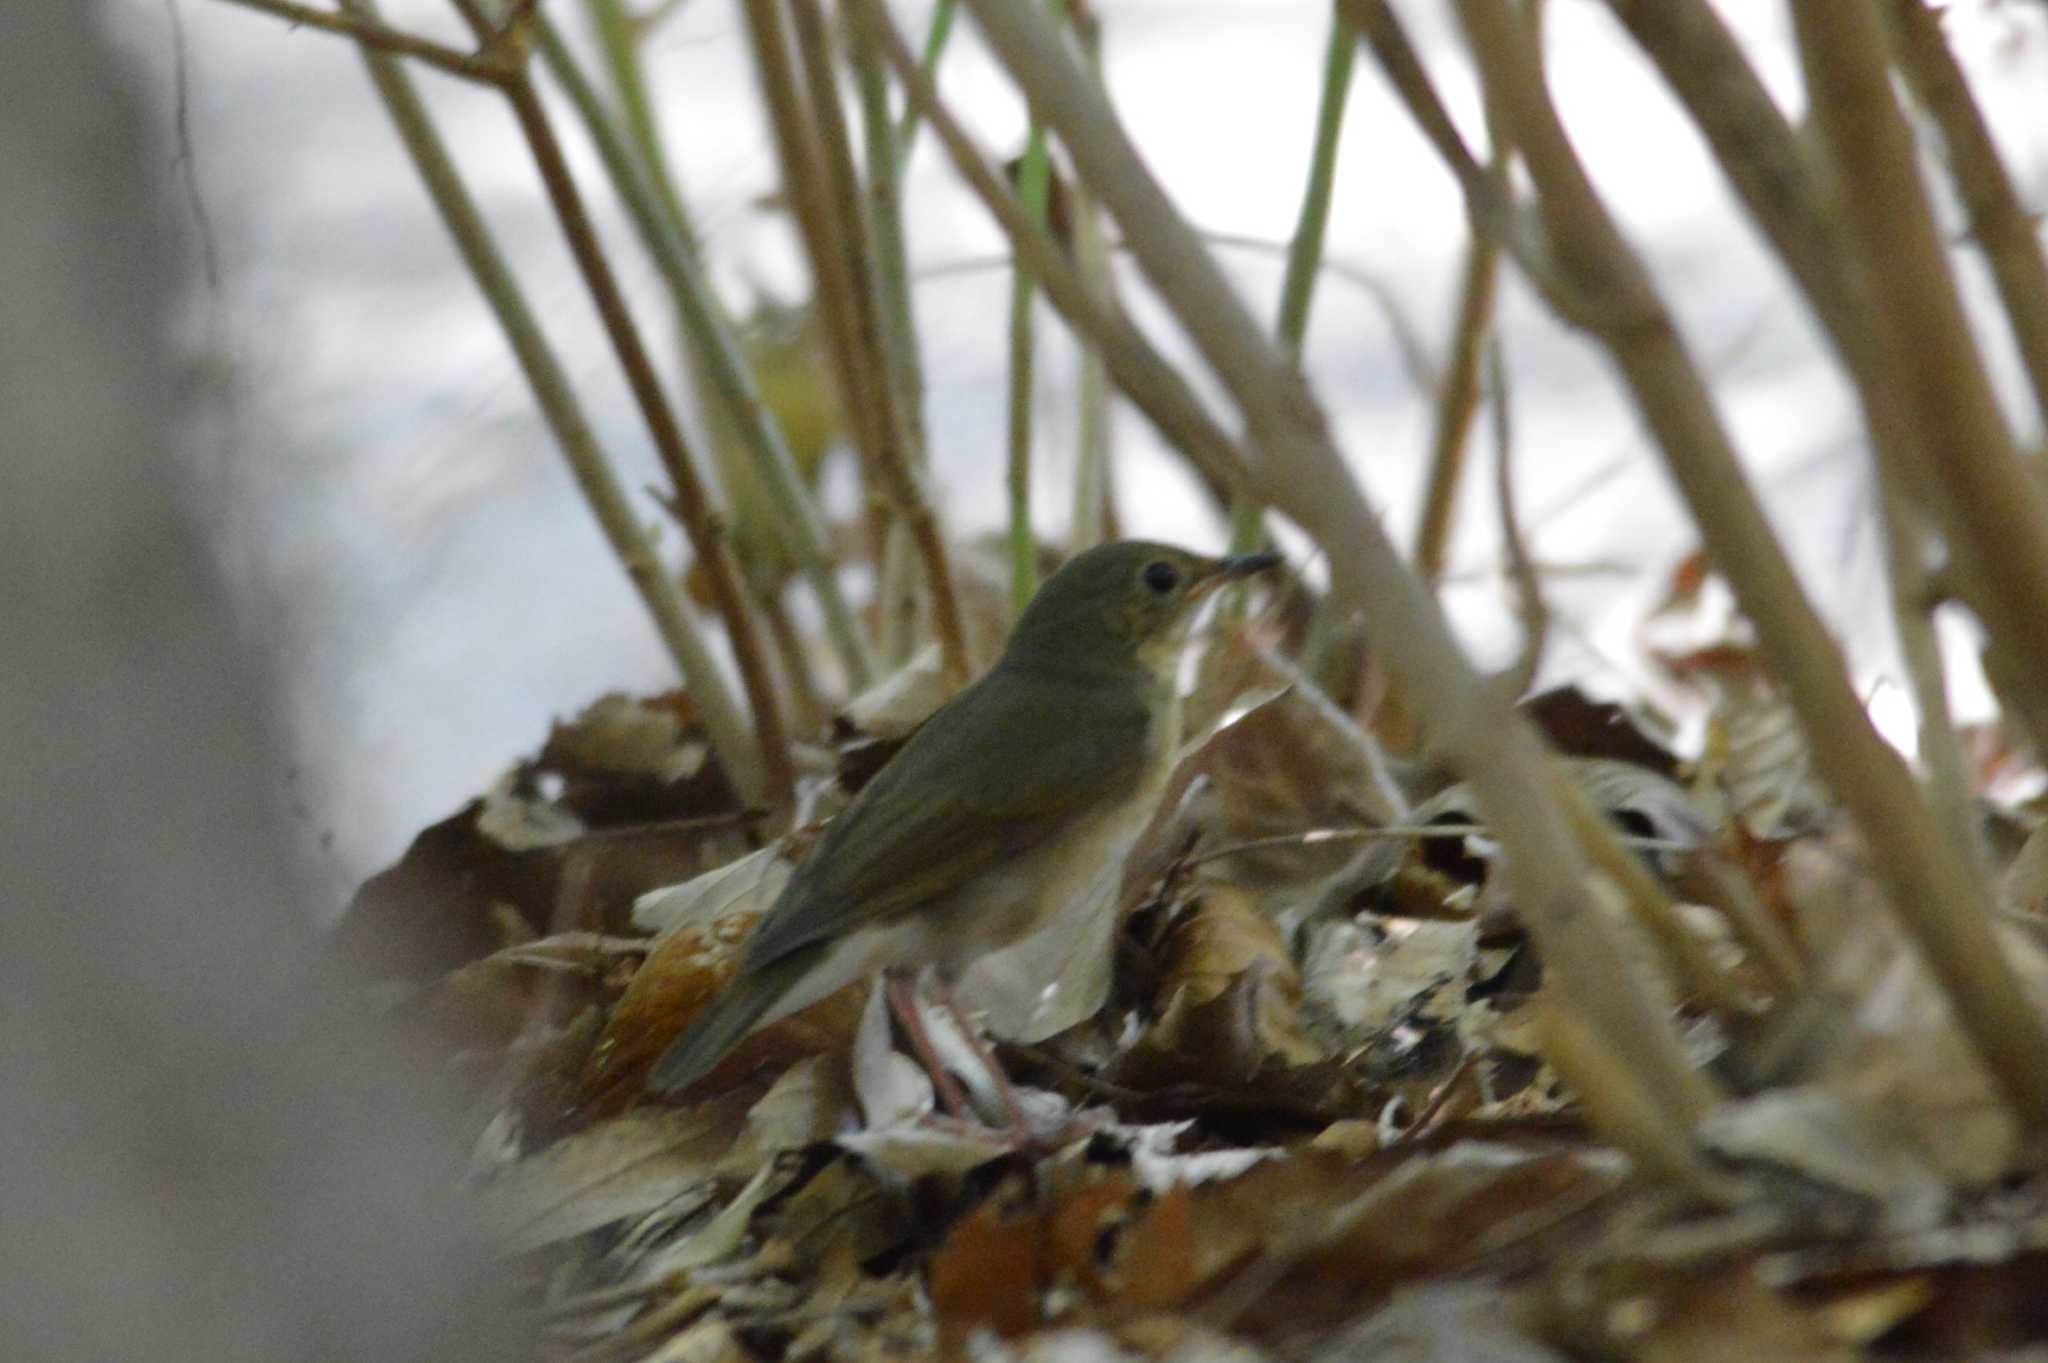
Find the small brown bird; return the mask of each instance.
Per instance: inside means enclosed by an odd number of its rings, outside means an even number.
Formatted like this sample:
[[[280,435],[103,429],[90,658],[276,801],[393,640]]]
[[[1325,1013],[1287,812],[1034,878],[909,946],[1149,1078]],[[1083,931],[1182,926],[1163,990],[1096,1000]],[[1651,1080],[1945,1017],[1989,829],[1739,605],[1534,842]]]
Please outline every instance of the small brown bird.
[[[1221,584],[1277,565],[1276,554],[1212,559],[1159,543],[1125,541],[1102,545],[1075,557],[1042,585],[994,668],[938,711],[823,832],[748,942],[738,974],[655,1063],[648,1086],[656,1092],[678,1092],[701,1078],[747,1033],[877,971],[913,972],[934,966],[947,986],[973,960],[1031,936],[1111,860],[1121,859],[1152,814],[1171,767],[1181,731],[1177,671],[1188,622],[1197,604]],[[903,1013],[908,991],[891,989],[892,1002]],[[924,1050],[913,1015],[903,1019]],[[934,1071],[943,1097],[951,1082]]]

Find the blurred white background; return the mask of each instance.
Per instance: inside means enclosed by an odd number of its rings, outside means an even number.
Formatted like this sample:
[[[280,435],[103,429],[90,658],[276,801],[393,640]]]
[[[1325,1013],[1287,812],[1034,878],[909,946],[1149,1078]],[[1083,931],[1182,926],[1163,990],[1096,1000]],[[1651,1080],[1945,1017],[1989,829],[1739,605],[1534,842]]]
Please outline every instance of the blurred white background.
[[[193,484],[245,595],[247,628],[279,666],[295,762],[269,774],[338,898],[542,738],[549,723],[610,689],[661,690],[675,677],[541,423],[501,336],[459,264],[348,43],[213,0],[108,0],[106,21],[150,78],[170,161],[182,119],[193,275],[185,339],[209,415],[191,435],[202,476]],[[1595,0],[1551,4],[1552,81],[1579,148],[1665,289],[1810,585],[1851,646],[1862,686],[1889,732],[1906,735],[1878,613],[1882,583],[1856,416],[1803,314],[1650,69]],[[1274,245],[1218,247],[1248,296],[1270,313],[1307,166],[1329,7],[1304,0],[1103,0],[1109,87],[1156,169],[1201,228]],[[1552,574],[1553,649],[1545,677],[1628,694],[1647,684],[1634,627],[1694,538],[1601,355],[1554,324],[1508,269],[1500,307],[1516,433],[1519,503],[1539,563],[1613,570]],[[906,173],[939,508],[950,533],[993,528],[1002,518],[1007,269],[947,269],[998,257],[999,237],[926,137]],[[742,28],[732,0],[693,0],[651,37],[647,58],[669,145],[730,307],[744,314],[757,288],[795,298],[805,279],[787,222],[758,203],[775,185],[775,158],[757,109]],[[1362,56],[1353,88],[1326,254],[1381,283],[1439,359],[1449,333],[1466,234],[1454,186]],[[632,487],[658,483],[650,448],[499,96],[422,71],[433,109]],[[1412,536],[1433,419],[1371,291],[1330,272],[1317,295],[1306,361],[1359,475],[1403,543]],[[2041,7],[1972,0],[1950,17],[1953,35],[2029,202],[2048,194],[2048,50]],[[1224,532],[1140,417],[1118,415],[1120,509],[1128,530],[1215,548]],[[1475,648],[1511,649],[1481,423],[1446,600]],[[1054,339],[1040,356],[1040,533],[1063,534],[1073,441],[1073,354]],[[963,16],[943,87],[996,156],[1020,149],[1023,113]],[[1480,138],[1472,81],[1443,4],[1406,2],[1400,7],[1473,138]],[[1780,6],[1741,0],[1723,7],[1788,107],[1798,106],[1797,70]],[[667,305],[594,173],[587,179],[649,335],[673,356]],[[462,41],[442,0],[390,0],[390,23]],[[2003,325],[1980,307],[1982,341],[2006,380],[2013,369]],[[1983,708],[1972,665],[1956,681],[1965,713]],[[1963,279],[1982,302],[1980,263],[1958,242]],[[921,34],[927,6],[899,6],[904,27]],[[563,119],[580,170],[594,162]],[[581,6],[547,0],[573,29]]]

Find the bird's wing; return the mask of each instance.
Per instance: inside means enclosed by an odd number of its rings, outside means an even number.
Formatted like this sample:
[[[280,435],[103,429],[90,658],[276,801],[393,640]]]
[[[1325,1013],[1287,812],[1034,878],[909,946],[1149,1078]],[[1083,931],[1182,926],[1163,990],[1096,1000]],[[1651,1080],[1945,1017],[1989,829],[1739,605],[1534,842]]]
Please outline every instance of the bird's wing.
[[[1107,708],[1101,692],[1013,673],[996,688],[979,682],[936,713],[827,828],[748,943],[748,970],[763,967],[793,951],[910,913],[976,875],[1059,835],[1081,817],[1138,789],[1152,755],[1148,712],[1140,696]],[[1041,742],[1018,743],[1017,733],[1044,734]]]

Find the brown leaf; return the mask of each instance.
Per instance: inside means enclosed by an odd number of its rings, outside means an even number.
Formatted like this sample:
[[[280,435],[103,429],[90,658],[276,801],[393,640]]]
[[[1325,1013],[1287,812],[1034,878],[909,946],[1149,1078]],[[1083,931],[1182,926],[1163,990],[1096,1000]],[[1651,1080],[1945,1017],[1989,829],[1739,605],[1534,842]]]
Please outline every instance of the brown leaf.
[[[1674,753],[1648,734],[1629,709],[1612,701],[1594,701],[1575,685],[1557,687],[1527,699],[1519,707],[1549,738],[1558,751],[1573,757],[1615,759],[1648,768],[1669,779],[1676,776],[1680,765]]]
[[[1853,1363],[1860,1353],[1831,1335],[1818,1313],[1799,1307],[1762,1285],[1749,1267],[1739,1265],[1708,1277],[1704,1282],[1689,1277],[1672,1281],[1665,1291],[1641,1299],[1653,1314],[1654,1324],[1635,1342],[1634,1356],[1644,1363],[1753,1363],[1759,1359],[1797,1359],[1818,1363]]]
[[[617,1110],[634,1100],[646,1071],[730,979],[738,966],[739,952],[758,917],[736,915],[719,920],[706,934],[682,929],[661,940],[628,985],[591,1060],[583,1085],[583,1099],[595,1114]],[[856,983],[747,1037],[690,1091],[697,1094],[722,1093],[763,1068],[784,1066],[806,1056],[846,1049],[857,1029],[865,985]]]
[[[956,1358],[968,1335],[985,1328],[1005,1337],[1016,1337],[1033,1329],[1040,1320],[1040,1299],[1047,1271],[1042,1221],[1038,1214],[1002,1195],[985,1202],[954,1227],[926,1270],[927,1289],[939,1324],[942,1355]]]

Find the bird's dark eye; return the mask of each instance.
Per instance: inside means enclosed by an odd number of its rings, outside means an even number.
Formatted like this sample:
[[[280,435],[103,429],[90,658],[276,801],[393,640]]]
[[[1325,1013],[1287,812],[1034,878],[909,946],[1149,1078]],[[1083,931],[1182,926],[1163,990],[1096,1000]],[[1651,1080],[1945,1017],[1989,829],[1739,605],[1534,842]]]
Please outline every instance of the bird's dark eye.
[[[1146,586],[1158,595],[1164,595],[1170,592],[1180,583],[1181,575],[1170,563],[1163,561],[1155,561],[1145,567],[1142,574],[1142,579]]]

